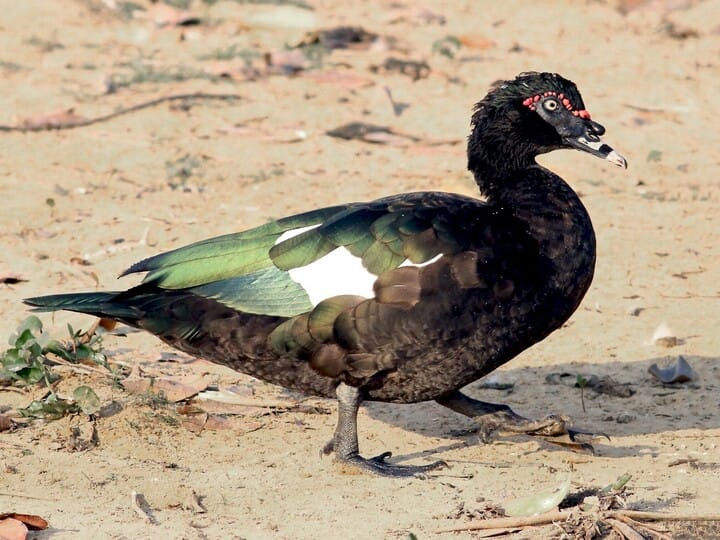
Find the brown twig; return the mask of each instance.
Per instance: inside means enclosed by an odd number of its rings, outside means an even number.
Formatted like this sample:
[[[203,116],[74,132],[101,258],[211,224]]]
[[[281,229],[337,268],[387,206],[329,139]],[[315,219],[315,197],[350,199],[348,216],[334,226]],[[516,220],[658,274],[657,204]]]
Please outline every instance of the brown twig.
[[[619,534],[621,538],[624,538],[628,540],[644,540],[643,535],[638,532],[633,528],[629,525],[617,519],[610,518],[606,520],[609,525]]]
[[[34,500],[49,501],[54,501],[57,499],[46,497],[35,496],[12,491],[14,492],[0,492],[0,496],[4,496],[12,498],[22,498]]]
[[[83,373],[89,373],[87,372],[95,373],[112,378],[112,372],[84,364],[70,362],[50,352],[51,357],[49,359],[54,364],[63,366],[68,368],[72,371]]]
[[[646,531],[659,538],[657,540],[672,540],[672,538],[664,534],[668,530],[660,529],[659,527],[651,525],[647,523],[642,523],[632,519],[622,514],[618,513],[615,517],[620,521],[621,521],[632,527],[641,531]]]
[[[698,459],[696,458],[689,457],[687,458],[680,458],[668,463],[667,467],[672,467],[684,464],[692,464],[697,463]]]
[[[557,521],[565,521],[572,515],[572,511],[563,511],[555,510],[537,516],[521,517],[504,517],[475,520],[463,526],[437,530],[437,533],[458,532],[478,530],[526,527],[538,525],[547,525]],[[627,527],[627,523],[622,523],[624,517],[637,521],[685,521],[689,522],[720,521],[720,514],[699,515],[695,514],[673,514],[658,512],[653,512],[626,510],[616,510],[600,513],[599,516],[609,521],[613,520]]]
[[[0,132],[38,132],[42,131],[74,129],[108,121],[117,117],[134,112],[159,105],[166,102],[179,101],[193,99],[216,100],[226,101],[243,99],[243,96],[236,94],[213,94],[201,92],[163,96],[128,107],[122,108],[112,113],[92,118],[84,119],[79,119],[65,123],[48,121],[36,124],[18,125],[0,125]]]
[[[476,520],[462,526],[438,530],[437,529],[436,533],[458,532],[475,530],[498,529],[524,527],[549,524],[558,521],[566,521],[570,516],[572,512],[564,511],[552,511],[547,513],[535,516],[521,517],[504,517]]]
[[[709,514],[705,515],[691,514],[671,514],[660,512],[637,511],[631,510],[619,510],[610,513],[623,515],[635,520],[648,521],[685,521],[692,522],[715,521],[720,521],[720,514]]]

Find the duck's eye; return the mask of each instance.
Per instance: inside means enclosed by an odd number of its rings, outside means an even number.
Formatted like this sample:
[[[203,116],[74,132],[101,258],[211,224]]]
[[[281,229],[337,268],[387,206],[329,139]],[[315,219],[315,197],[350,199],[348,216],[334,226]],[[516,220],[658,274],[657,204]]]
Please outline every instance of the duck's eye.
[[[548,111],[554,111],[558,109],[559,108],[559,104],[557,100],[550,98],[551,99],[546,99],[543,103],[543,107]]]

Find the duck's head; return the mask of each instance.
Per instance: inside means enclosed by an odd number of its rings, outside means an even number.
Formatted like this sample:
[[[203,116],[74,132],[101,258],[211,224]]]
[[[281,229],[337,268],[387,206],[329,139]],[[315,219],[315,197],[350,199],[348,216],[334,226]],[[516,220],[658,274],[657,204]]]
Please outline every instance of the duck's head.
[[[468,141],[469,168],[478,175],[481,171],[487,173],[495,169],[526,167],[532,163],[537,155],[561,148],[574,148],[605,159],[621,167],[627,167],[626,159],[599,138],[605,133],[605,127],[591,119],[576,85],[571,81],[553,73],[524,72],[512,80],[496,82],[485,97],[476,106],[472,121],[473,129]]]

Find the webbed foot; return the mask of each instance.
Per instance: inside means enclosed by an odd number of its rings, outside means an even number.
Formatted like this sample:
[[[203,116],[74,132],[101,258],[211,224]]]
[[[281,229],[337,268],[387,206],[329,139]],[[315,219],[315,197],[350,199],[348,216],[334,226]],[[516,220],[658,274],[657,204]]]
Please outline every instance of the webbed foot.
[[[480,439],[488,443],[496,432],[520,433],[534,436],[549,437],[558,437],[567,436],[570,442],[592,452],[591,440],[601,436],[610,439],[604,434],[569,428],[570,419],[566,416],[552,414],[540,419],[529,419],[515,413],[508,405],[485,402],[471,398],[460,392],[456,391],[436,399],[438,403],[471,418],[478,424]]]

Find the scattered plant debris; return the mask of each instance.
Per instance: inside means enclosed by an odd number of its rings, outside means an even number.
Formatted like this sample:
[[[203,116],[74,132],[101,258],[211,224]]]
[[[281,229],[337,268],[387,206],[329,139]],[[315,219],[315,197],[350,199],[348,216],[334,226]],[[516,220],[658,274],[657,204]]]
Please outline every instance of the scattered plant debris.
[[[655,345],[667,348],[671,348],[683,344],[685,341],[677,337],[667,324],[661,323],[654,331],[651,341]]]
[[[351,122],[325,132],[329,136],[346,140],[358,140],[371,143],[381,144],[385,141],[390,140],[390,137],[396,137],[404,139],[411,142],[416,142],[420,140],[417,137],[402,135],[385,126],[381,126],[360,122]]]
[[[509,516],[506,508],[503,517],[486,517],[475,519],[464,525],[438,530],[437,533],[484,530],[483,536],[500,536],[519,531],[531,532],[531,527],[543,525],[553,525],[562,529],[563,538],[575,538],[588,540],[606,538],[612,532],[622,540],[638,540],[644,538],[670,538],[656,526],[647,522],[697,522],[720,521],[720,515],[691,515],[641,511],[627,508],[627,487],[632,475],[624,474],[611,484],[600,489],[585,488],[576,493],[569,493],[549,511],[537,514],[531,514],[528,509],[536,502],[541,501],[536,508],[545,508],[557,499],[556,495],[565,490],[565,483],[552,493],[542,493],[521,501],[530,500],[533,504],[520,504],[521,508],[526,509],[525,515]]]
[[[635,390],[632,388],[630,383],[621,383],[607,375],[601,377],[591,374],[576,374],[565,372],[556,372],[548,374],[545,378],[545,383],[553,385],[564,385],[579,388],[583,390],[587,388],[591,389],[600,394],[609,395],[615,397],[628,398],[635,394]]]
[[[673,39],[683,41],[692,38],[700,38],[700,33],[695,29],[681,26],[671,21],[667,21],[661,26],[661,31],[667,36]]]
[[[330,51],[337,49],[367,49],[378,39],[378,35],[367,31],[361,27],[357,26],[339,26],[337,27],[315,31],[307,33],[303,39],[295,46],[299,48],[317,45],[322,46],[325,50]]]
[[[408,76],[414,81],[427,78],[432,70],[427,62],[421,61],[405,60],[394,57],[388,57],[383,64],[370,66],[370,71],[376,73],[384,75],[394,73]]]
[[[374,144],[386,144],[396,146],[406,146],[415,143],[425,144],[430,146],[447,145],[455,145],[461,141],[453,139],[449,140],[428,140],[416,136],[399,133],[388,127],[375,125],[362,122],[351,122],[325,132],[327,135],[346,140],[357,140]]]

